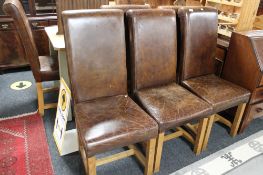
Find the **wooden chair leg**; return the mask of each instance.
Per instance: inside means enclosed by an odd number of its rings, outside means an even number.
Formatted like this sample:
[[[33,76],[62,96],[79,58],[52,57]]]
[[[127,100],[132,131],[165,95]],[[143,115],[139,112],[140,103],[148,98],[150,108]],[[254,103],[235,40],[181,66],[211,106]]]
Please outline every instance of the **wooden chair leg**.
[[[206,118],[204,118],[199,122],[197,131],[195,140],[194,151],[196,155],[199,155],[201,153],[204,139],[206,131],[208,119]]]
[[[203,151],[207,148],[208,142],[211,132],[214,121],[215,115],[210,115],[212,116],[208,117],[208,122],[206,131],[203,144],[202,148],[202,152]]]
[[[87,166],[86,164],[87,169],[86,174],[89,175],[96,175],[96,157],[95,156],[93,157],[87,158],[86,162]]]
[[[38,104],[38,107],[39,113],[43,118],[44,114],[44,97],[42,84],[41,82],[37,82],[36,84],[37,88]]]
[[[162,152],[164,140],[164,132],[160,133],[159,133],[157,140],[156,149],[155,161],[154,166],[154,173],[159,172],[160,168],[160,164],[162,155]]]
[[[237,133],[240,125],[240,123],[242,119],[244,112],[244,111],[246,107],[246,103],[241,103],[243,104],[239,104],[237,109],[233,123],[231,129],[230,134],[232,137],[236,136]]]
[[[148,141],[146,145],[146,157],[145,168],[144,175],[151,175],[153,174],[154,162],[155,151],[156,145],[156,139],[152,139]]]

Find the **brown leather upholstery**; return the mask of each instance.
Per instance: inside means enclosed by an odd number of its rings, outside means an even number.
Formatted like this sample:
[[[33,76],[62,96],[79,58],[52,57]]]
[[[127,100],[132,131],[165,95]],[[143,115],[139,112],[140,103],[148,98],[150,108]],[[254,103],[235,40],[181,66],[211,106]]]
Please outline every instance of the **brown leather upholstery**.
[[[127,56],[126,60],[127,70],[128,88],[128,93],[131,94],[131,77],[130,72],[131,74],[130,68],[131,62],[129,57],[130,53],[129,46],[129,28],[127,22],[126,16],[125,14],[124,20],[126,28],[125,27],[125,32],[126,50],[126,56]],[[124,11],[126,13],[130,9],[148,9],[152,8],[148,5],[139,5],[130,4],[126,5],[104,5],[100,7],[103,9],[120,9]]]
[[[209,75],[203,76],[201,76],[196,78],[190,79],[183,81],[183,85],[200,97],[202,98],[212,105],[215,113],[219,112],[228,108],[230,108],[236,106],[241,103],[247,103],[250,96],[250,95],[249,91],[236,85],[232,83],[222,79],[212,74]]]
[[[179,72],[182,85],[212,105],[215,113],[248,101],[250,94],[247,90],[232,83],[226,81],[214,75],[214,58],[216,50],[217,38],[217,12],[214,8],[200,7],[183,7],[178,10],[178,16],[180,20],[181,33],[180,38],[181,43],[180,52],[180,68]]]
[[[130,32],[130,41],[132,65],[132,79],[133,89],[136,91],[145,88],[147,88],[165,84],[176,81],[176,57],[177,53],[176,48],[176,18],[174,10],[165,10],[149,9],[147,10],[131,10],[127,12],[129,16],[128,20]]]
[[[67,11],[66,15],[64,15],[64,25],[66,28],[66,45],[69,67],[69,72],[71,79],[72,89],[75,103],[86,101],[102,97],[119,95],[122,94],[126,94],[127,88],[126,81],[126,63],[125,40],[124,35],[123,12],[119,10],[86,10],[76,11]],[[98,27],[99,23],[102,27]],[[104,34],[106,30],[108,34]],[[73,18],[75,20],[68,20]]]
[[[19,0],[6,0],[4,4],[3,5],[3,9],[5,13],[13,18],[15,26],[18,32],[24,48],[25,50],[26,56],[30,63],[31,68],[36,82],[48,81],[53,80],[58,80],[59,78],[58,66],[57,59],[53,59],[53,61],[51,57],[39,57],[35,42],[33,37],[31,28],[29,23],[22,5]]]
[[[58,59],[54,59],[53,57],[47,56],[39,56],[40,68],[40,73],[42,80],[47,81],[58,80],[59,78],[59,74],[58,72],[59,68],[58,63]]]
[[[127,4],[129,5],[123,4],[125,5],[103,5],[102,4],[101,9],[120,9],[124,11],[125,12],[126,12],[130,9],[148,9],[151,7],[148,5],[141,5]]]
[[[193,119],[197,119],[201,117],[206,117],[211,114],[212,110],[210,106],[205,102],[192,94],[175,83],[176,77],[176,61],[177,53],[176,48],[177,44],[176,39],[177,32],[176,27],[176,18],[174,10],[161,9],[152,10],[130,10],[127,12],[130,31],[130,40],[132,65],[133,91],[136,98],[142,106],[159,124],[159,131],[163,131],[172,127],[183,124]]]
[[[198,119],[204,117],[206,117],[212,113],[212,107],[206,103],[201,99],[197,97],[191,93],[187,90],[180,86],[175,83],[170,83],[170,84],[153,88],[149,88],[141,90],[137,92],[137,97],[142,104],[146,109],[146,111],[154,117],[159,124],[159,128],[160,132],[179,126],[188,122],[194,119]]]
[[[118,96],[103,98],[94,101],[83,103],[78,103],[75,107],[76,122],[79,133],[81,137],[81,140],[85,143],[88,156],[92,156],[98,153],[104,152],[113,149],[117,147],[121,147],[129,145],[135,143],[148,140],[157,136],[158,126],[154,120],[150,117],[134,102],[127,96],[123,95]]]
[[[115,0],[115,2],[117,5],[124,4],[131,4],[144,5],[145,4],[145,0]]]
[[[217,41],[217,10],[213,8],[205,7],[183,7],[178,10],[178,14],[180,21],[180,32],[181,36],[179,39],[180,43],[180,47],[179,70],[179,77],[181,81],[191,78],[214,73],[215,71],[215,56]]]
[[[158,132],[158,127],[157,123],[126,95],[127,93],[126,61],[124,27],[124,15],[123,10],[95,10],[67,11],[63,12],[63,17],[67,55],[68,59],[70,78],[73,90],[74,108],[79,137],[85,147],[87,156],[92,156],[97,153],[103,152],[118,147],[127,146],[127,145],[143,141],[156,137]]]

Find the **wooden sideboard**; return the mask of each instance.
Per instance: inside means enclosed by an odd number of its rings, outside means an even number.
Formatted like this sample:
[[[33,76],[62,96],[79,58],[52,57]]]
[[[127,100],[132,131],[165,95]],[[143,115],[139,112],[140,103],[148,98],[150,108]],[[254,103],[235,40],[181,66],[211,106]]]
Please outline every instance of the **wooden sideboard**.
[[[229,50],[226,59],[222,75],[223,78],[243,87],[249,90],[252,94],[249,102],[246,107],[240,130],[239,132],[243,132],[244,130],[254,118],[261,117],[263,116],[263,46],[263,30],[259,31],[251,31],[247,32],[233,33],[230,41]]]

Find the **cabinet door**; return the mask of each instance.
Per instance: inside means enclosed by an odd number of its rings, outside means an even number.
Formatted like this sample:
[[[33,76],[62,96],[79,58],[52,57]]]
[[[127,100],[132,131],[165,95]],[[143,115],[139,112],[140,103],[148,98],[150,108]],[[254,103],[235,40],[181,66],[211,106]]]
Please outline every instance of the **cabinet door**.
[[[28,63],[25,57],[25,55],[23,47],[18,34],[14,28],[12,28],[12,24],[6,24],[1,23],[0,26],[1,27],[3,27],[0,30],[0,51],[1,49],[0,56],[0,69],[2,69],[14,67],[18,67],[28,65]]]

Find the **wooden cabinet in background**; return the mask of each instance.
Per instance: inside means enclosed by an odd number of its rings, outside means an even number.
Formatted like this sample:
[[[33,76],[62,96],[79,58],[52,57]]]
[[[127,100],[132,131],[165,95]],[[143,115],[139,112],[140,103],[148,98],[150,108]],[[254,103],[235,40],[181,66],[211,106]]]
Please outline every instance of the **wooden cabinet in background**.
[[[29,64],[25,55],[24,49],[21,41],[14,25],[11,19],[9,18],[0,18],[0,50],[1,48],[0,57],[0,70],[5,70],[5,69],[29,66]],[[44,29],[44,27],[57,24],[57,20],[56,16],[51,16],[47,17],[30,17],[29,19],[33,33],[34,38],[36,43],[39,54],[40,55],[44,56],[45,55],[49,55],[49,42],[48,38]]]
[[[249,90],[252,94],[248,103],[245,110],[244,116],[241,123],[241,127],[239,132],[243,132],[244,130],[254,118],[262,117],[263,113],[263,46],[263,31],[257,30],[259,31],[251,31],[245,32],[233,33],[230,42],[229,49],[225,63],[222,75],[223,78],[243,87]]]
[[[28,65],[28,63],[25,57],[25,53],[18,34],[12,22],[4,22],[0,23],[0,51],[1,49],[0,56],[0,69],[2,70],[8,68],[20,67],[23,66]]]
[[[40,55],[49,55],[49,43],[48,38],[44,30],[44,27],[52,25],[57,25],[56,8],[56,0],[20,0],[27,15],[29,19],[33,32],[33,36],[34,36],[38,51]],[[5,15],[2,9],[2,6],[5,0],[0,0],[0,60],[0,71],[6,69],[20,67],[24,66],[28,66],[29,64],[25,56],[25,52],[18,34],[13,23],[11,18]]]

